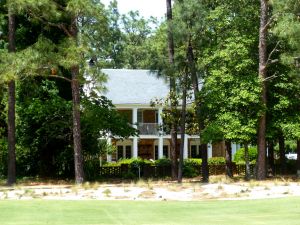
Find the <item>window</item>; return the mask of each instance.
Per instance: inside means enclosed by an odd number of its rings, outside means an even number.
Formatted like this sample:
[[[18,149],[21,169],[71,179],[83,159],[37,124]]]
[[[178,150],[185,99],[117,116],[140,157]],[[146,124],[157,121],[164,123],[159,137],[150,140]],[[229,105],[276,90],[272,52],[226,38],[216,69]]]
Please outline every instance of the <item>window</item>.
[[[126,158],[131,158],[131,146],[129,145],[128,147],[127,145],[125,149],[126,153],[125,151]]]
[[[191,158],[197,158],[197,146],[195,145],[191,145]]]
[[[168,146],[166,145],[164,145],[163,148],[163,155],[165,158],[169,158]]]
[[[118,160],[122,158],[123,158],[123,146],[117,146],[117,158]]]
[[[199,146],[199,151],[198,158],[202,158],[202,154],[201,147],[199,144],[198,148]]]
[[[159,111],[157,109],[155,112],[155,123],[158,123]]]
[[[143,123],[143,111],[139,110],[137,112],[137,122],[139,123]]]

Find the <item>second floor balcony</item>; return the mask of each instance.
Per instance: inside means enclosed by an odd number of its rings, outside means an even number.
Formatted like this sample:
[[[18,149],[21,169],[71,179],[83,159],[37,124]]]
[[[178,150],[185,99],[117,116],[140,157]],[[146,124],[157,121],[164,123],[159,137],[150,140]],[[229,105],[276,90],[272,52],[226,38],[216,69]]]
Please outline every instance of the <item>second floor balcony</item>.
[[[141,136],[142,135],[159,135],[159,124],[157,123],[138,123],[137,128]]]

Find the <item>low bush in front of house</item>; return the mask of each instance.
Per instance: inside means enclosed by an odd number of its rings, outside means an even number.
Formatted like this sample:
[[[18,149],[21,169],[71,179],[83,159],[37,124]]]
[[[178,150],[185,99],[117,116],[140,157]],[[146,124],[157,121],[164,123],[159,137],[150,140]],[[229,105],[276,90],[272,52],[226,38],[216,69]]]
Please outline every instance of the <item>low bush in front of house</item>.
[[[144,171],[146,173],[147,168],[147,174],[152,170],[148,166],[163,168],[169,168],[170,170],[171,164],[171,160],[167,158],[162,158],[154,161],[146,160],[139,158],[132,158],[130,159],[120,159],[119,161],[115,162],[106,163],[103,167],[119,167],[122,172],[122,178],[127,179],[135,179],[143,175]],[[183,176],[190,178],[195,177],[200,175],[201,171],[202,159],[192,158],[184,159],[183,168]],[[214,157],[209,159],[208,160],[208,165],[211,166],[225,165],[225,157]],[[157,176],[157,172],[154,172],[155,176]]]
[[[209,158],[208,161],[208,165],[225,165],[226,163],[226,161],[224,157],[211,157],[213,158]]]
[[[245,162],[245,150],[244,148],[240,148],[236,153],[234,156],[234,162],[236,162],[238,164],[244,164]],[[256,163],[257,153],[258,155],[257,151],[257,148],[255,147],[249,147],[248,151],[249,157],[249,161],[251,164],[255,164]]]
[[[186,177],[190,178],[198,176],[200,172],[199,173],[202,162],[202,159],[189,158],[184,160],[183,169],[183,176]]]
[[[151,165],[155,163],[150,161],[151,160],[147,160],[137,157],[139,158],[122,159],[121,159],[116,162],[107,162],[102,166],[106,167],[117,166],[126,165],[134,167],[140,167],[144,165]]]
[[[170,166],[171,164],[171,159],[167,158],[163,158],[155,160],[154,164],[157,166]]]

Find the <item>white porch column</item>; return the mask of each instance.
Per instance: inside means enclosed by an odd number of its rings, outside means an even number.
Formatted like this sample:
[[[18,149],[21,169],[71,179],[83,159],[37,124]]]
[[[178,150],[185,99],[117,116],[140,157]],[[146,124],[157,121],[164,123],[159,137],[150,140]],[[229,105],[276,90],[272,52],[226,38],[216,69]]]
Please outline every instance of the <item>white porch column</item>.
[[[161,106],[158,110],[158,124],[160,129],[163,124],[162,115],[163,108]],[[160,135],[163,135],[163,133],[161,130]]]
[[[186,159],[188,158],[188,135],[185,134],[184,137],[184,145],[183,158]]]
[[[207,147],[208,149],[208,158],[212,158],[212,144],[210,143],[206,146],[209,146]]]
[[[133,157],[136,158],[138,157],[138,137],[134,136],[136,137],[133,137]],[[132,121],[133,127],[137,129],[137,115],[138,107],[137,109],[136,107],[132,109]]]
[[[158,146],[158,157],[159,159],[163,158],[163,131],[159,131]],[[162,118],[162,107],[158,108],[158,123],[159,129],[160,129],[163,123]]]
[[[158,139],[158,157],[159,159],[163,158],[163,138],[161,135]]]
[[[232,161],[234,158],[234,156],[237,150],[237,144],[235,143],[231,143],[232,155]]]
[[[111,162],[112,160],[112,156],[109,154],[107,154],[107,162]],[[112,141],[110,137],[107,139],[108,146],[109,145],[113,144],[112,143]]]

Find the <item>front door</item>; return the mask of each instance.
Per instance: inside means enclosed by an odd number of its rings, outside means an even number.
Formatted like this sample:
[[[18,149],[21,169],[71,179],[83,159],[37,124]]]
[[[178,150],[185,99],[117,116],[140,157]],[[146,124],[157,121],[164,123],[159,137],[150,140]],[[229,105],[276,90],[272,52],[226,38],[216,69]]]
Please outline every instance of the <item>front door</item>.
[[[154,159],[153,150],[153,145],[147,144],[142,144],[144,145],[139,145],[138,148],[138,156],[142,158],[143,159]]]

